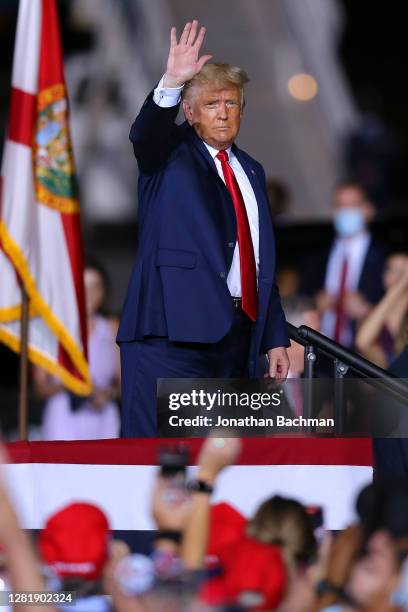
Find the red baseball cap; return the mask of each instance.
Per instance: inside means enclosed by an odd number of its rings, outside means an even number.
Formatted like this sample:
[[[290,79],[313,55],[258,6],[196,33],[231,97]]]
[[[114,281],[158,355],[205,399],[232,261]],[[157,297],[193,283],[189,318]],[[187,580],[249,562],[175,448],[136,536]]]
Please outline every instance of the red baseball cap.
[[[262,543],[244,536],[241,540],[232,546],[228,561],[223,567],[224,571],[222,576],[209,580],[202,590],[202,597],[209,605],[240,604],[254,610],[274,610],[283,597],[286,585],[287,573],[285,565],[278,548],[274,546]]]
[[[228,555],[232,545],[236,544],[244,535],[245,527],[247,523],[247,519],[228,503],[222,502],[211,507],[209,536],[206,557],[206,566],[210,567],[228,562]]]
[[[96,579],[101,575],[108,556],[108,544],[110,536],[110,529],[108,521],[104,513],[97,506],[86,503],[72,503],[50,517],[47,522],[39,537],[39,548],[43,561],[52,567],[60,577],[81,577],[88,580]]]

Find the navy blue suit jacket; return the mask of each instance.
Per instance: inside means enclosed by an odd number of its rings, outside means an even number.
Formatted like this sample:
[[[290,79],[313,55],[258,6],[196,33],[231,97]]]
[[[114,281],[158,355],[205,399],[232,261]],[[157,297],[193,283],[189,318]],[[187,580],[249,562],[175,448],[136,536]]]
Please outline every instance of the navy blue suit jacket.
[[[236,221],[231,197],[218,173],[214,162],[203,142],[187,122],[181,125],[175,124],[179,106],[163,108],[154,103],[152,91],[131,128],[130,137],[139,167],[139,251],[126,296],[117,338],[118,342],[139,340],[148,335],[166,336],[172,341],[215,343],[225,336],[232,324],[233,308],[227,280],[236,241]],[[259,274],[258,278],[259,310],[253,336],[249,360],[250,375],[254,374],[258,354],[274,347],[289,345],[284,315],[275,281],[275,243],[271,216],[266,195],[265,174],[261,165],[233,144],[233,150],[249,178],[257,200],[259,216]]]
[[[378,244],[371,238],[367,252],[364,261],[357,289],[361,292],[368,302],[375,305],[382,298],[384,291],[382,280],[382,273],[386,256],[386,250],[382,245]],[[320,290],[324,288],[327,266],[330,255],[331,247],[323,249],[316,254],[307,259],[301,274],[300,287],[300,293],[312,296]]]

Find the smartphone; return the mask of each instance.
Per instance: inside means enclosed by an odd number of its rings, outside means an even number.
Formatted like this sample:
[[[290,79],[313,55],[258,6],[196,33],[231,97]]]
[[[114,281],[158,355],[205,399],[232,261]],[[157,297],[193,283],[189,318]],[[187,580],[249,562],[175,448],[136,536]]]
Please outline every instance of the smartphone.
[[[165,447],[160,450],[159,455],[159,462],[161,475],[164,479],[166,483],[166,489],[164,493],[167,502],[177,504],[185,500],[187,493],[187,469],[189,458],[189,454],[187,448],[183,445],[178,445],[175,447]]]
[[[189,456],[187,448],[183,445],[179,445],[175,447],[164,447],[159,450],[159,463],[161,470],[161,475],[166,478],[181,475],[185,478]]]

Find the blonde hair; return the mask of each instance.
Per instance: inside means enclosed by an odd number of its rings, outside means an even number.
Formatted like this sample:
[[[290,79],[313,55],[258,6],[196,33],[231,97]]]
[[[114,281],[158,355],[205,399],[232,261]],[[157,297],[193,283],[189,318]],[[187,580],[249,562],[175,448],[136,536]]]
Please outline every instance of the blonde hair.
[[[187,98],[191,99],[193,90],[203,85],[212,84],[216,86],[224,87],[228,85],[233,85],[239,88],[243,92],[244,85],[250,81],[245,71],[238,67],[223,63],[206,63],[198,74],[185,83],[182,94],[183,99]]]
[[[299,562],[309,562],[316,553],[316,542],[311,521],[305,508],[295,500],[274,496],[260,505],[253,518],[248,522],[247,535],[265,544],[272,544],[279,547],[288,566],[293,568]]]

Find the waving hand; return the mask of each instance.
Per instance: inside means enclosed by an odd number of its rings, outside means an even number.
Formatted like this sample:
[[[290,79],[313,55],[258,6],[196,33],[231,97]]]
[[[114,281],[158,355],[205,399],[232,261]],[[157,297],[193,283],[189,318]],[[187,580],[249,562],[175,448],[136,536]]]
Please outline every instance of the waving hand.
[[[200,71],[203,66],[213,55],[204,55],[199,59],[199,54],[205,35],[206,30],[203,26],[198,30],[198,21],[194,19],[192,23],[187,22],[178,42],[177,39],[176,28],[172,26],[170,36],[170,49],[164,81],[164,87],[179,87],[192,78]]]

